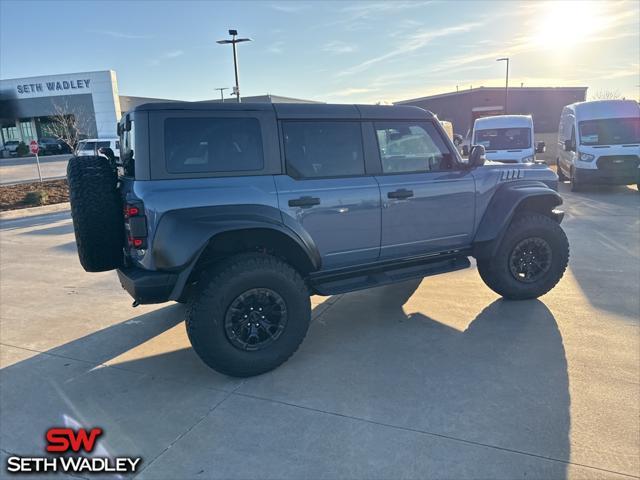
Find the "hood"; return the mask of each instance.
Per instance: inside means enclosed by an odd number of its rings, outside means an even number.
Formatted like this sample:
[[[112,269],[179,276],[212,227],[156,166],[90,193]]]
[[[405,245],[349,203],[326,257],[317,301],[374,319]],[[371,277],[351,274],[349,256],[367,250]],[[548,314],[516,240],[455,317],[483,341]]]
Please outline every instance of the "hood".
[[[496,161],[502,161],[514,163],[520,163],[524,157],[534,155],[534,150],[532,147],[524,149],[503,150],[487,151],[485,154],[487,160]]]

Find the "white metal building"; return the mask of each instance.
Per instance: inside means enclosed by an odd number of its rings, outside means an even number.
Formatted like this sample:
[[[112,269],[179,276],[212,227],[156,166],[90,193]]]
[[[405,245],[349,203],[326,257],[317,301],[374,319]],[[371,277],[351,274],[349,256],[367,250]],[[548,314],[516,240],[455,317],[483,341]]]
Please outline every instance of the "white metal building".
[[[14,79],[0,79],[0,115],[1,141],[20,140],[25,142],[47,136],[47,124],[52,117],[62,112],[66,115],[81,115],[86,117],[87,137],[95,136],[100,138],[116,136],[116,124],[121,114],[116,74],[113,70],[85,72]]]

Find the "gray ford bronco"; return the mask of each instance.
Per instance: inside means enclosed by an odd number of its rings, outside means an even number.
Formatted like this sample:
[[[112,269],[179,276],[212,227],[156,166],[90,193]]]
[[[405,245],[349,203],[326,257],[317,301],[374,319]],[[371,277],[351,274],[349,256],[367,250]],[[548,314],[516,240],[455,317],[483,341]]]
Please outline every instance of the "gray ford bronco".
[[[473,148],[468,161],[463,160],[432,113],[410,106],[299,104],[226,104],[174,102],[141,105],[124,116],[118,126],[121,145],[121,165],[103,156],[71,158],[68,166],[71,206],[80,263],[89,272],[117,269],[121,284],[137,304],[176,301],[186,303],[186,328],[193,348],[205,363],[219,372],[240,377],[264,373],[284,363],[300,346],[310,324],[310,294],[333,295],[466,268],[474,256],[481,277],[490,288],[507,299],[530,299],[544,294],[556,285],[568,265],[568,241],[560,225],[563,216],[555,172],[540,164],[509,165],[485,162],[481,145]]]

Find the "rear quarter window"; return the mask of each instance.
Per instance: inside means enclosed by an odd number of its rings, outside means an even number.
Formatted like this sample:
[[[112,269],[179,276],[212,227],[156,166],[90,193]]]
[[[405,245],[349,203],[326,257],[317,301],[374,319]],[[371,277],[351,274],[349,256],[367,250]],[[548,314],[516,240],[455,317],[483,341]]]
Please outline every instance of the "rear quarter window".
[[[164,121],[164,141],[166,168],[169,173],[206,173],[262,170],[264,163],[263,147],[259,121],[255,118],[169,118]]]
[[[287,174],[296,179],[315,178],[324,178],[365,175],[361,128],[360,122],[330,121],[284,121],[283,126],[283,132]]]

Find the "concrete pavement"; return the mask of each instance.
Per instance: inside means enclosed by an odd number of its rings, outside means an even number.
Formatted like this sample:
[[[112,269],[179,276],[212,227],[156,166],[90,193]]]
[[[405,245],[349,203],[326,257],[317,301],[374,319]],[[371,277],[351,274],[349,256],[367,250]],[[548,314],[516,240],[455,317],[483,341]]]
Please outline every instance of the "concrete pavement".
[[[567,215],[563,224],[571,242],[570,268],[558,287],[537,301],[504,302],[483,284],[475,269],[334,297],[313,297],[314,317],[307,339],[293,358],[273,372],[243,381],[223,376],[206,368],[191,350],[183,326],[184,307],[176,304],[130,308],[131,300],[120,288],[114,273],[86,274],[78,264],[68,211],[3,221],[0,233],[0,277],[2,281],[0,319],[0,448],[2,459],[11,454],[32,455],[43,453],[45,429],[55,425],[101,426],[105,431],[104,445],[109,454],[144,456],[140,478],[627,478],[640,476],[640,194],[633,188],[603,188],[573,195],[562,185]]]
[[[9,158],[0,158],[0,184],[8,184],[25,182],[39,179],[35,157],[31,157]],[[52,179],[65,177],[67,164],[72,155],[70,154],[61,155],[40,156],[39,159],[43,179]]]

